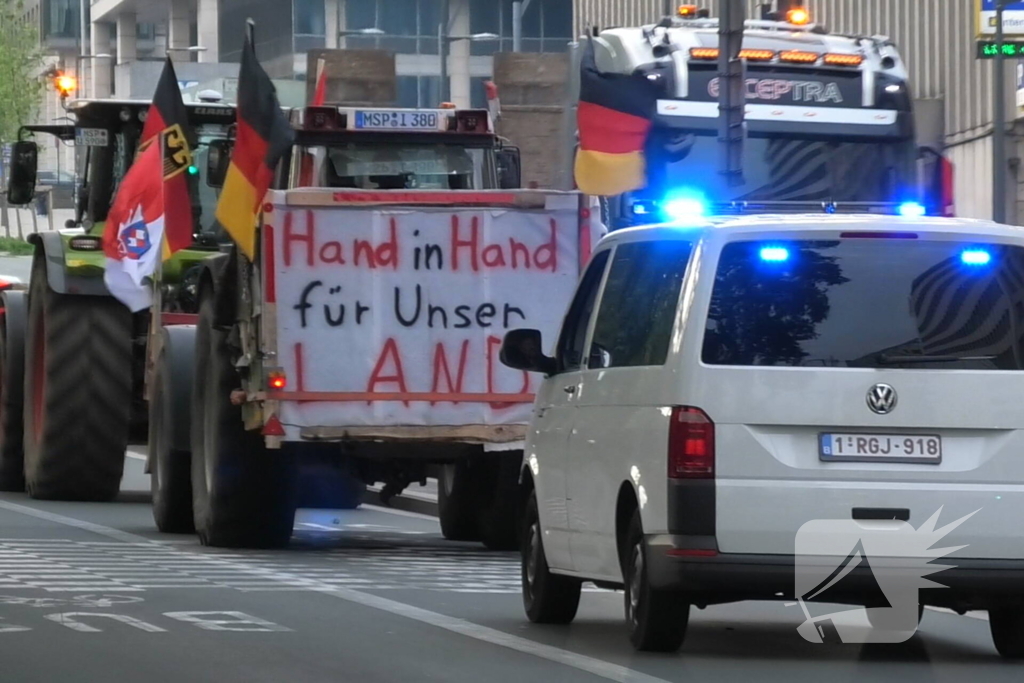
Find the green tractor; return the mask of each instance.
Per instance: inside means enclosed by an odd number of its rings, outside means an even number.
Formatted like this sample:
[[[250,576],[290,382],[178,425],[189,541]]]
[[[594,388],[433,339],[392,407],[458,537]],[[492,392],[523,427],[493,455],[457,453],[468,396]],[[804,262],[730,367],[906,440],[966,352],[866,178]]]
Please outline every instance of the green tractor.
[[[110,295],[103,281],[105,258],[102,248],[104,225],[117,188],[135,156],[150,102],[82,99],[67,106],[73,125],[25,125],[13,147],[7,187],[8,204],[25,205],[33,200],[38,147],[31,137],[45,133],[76,144],[76,215],[62,231],[33,234],[29,239],[35,245],[29,291],[3,291],[0,299],[0,490],[26,492],[39,499],[107,501],[118,495],[127,444],[133,432],[142,434],[148,419],[144,394],[150,312],[133,313]],[[235,121],[235,107],[216,103],[187,104],[190,122],[199,140],[189,172],[194,222],[194,243],[164,264],[156,297],[165,322],[191,323],[198,312],[196,296],[201,261],[219,250],[225,239],[214,218],[219,175],[225,167],[228,135]],[[175,435],[187,444],[188,434]]]

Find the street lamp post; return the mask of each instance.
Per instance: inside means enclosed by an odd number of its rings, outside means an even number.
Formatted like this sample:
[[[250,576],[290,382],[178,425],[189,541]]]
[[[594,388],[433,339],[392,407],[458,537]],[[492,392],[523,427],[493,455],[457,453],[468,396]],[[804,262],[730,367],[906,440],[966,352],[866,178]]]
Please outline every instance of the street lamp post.
[[[1006,122],[1005,61],[1003,50],[1004,32],[1003,19],[1006,0],[996,0],[996,28],[995,43],[997,48],[994,63],[994,85],[993,89],[994,101],[993,145],[993,220],[1000,223],[1006,223],[1007,185]]]

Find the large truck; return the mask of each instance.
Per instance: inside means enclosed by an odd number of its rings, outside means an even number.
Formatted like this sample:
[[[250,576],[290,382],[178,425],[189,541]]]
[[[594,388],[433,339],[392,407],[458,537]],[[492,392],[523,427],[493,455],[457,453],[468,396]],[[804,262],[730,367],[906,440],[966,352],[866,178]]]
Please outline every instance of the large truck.
[[[747,213],[770,202],[773,210],[834,203],[867,205],[915,203],[934,215],[952,215],[952,169],[937,150],[920,148],[915,139],[914,111],[907,70],[895,45],[885,37],[836,34],[813,22],[805,9],[790,14],[796,24],[777,14],[745,22],[742,46],[746,103],[741,176],[731,178],[721,170],[719,43],[719,20],[684,4],[677,15],[643,27],[605,29],[593,37],[597,66],[602,72],[645,75],[659,87],[656,113],[646,149],[647,183],[643,189],[613,198],[606,206],[610,228],[622,228],[702,207],[712,214],[742,206]]]
[[[439,516],[446,538],[483,541],[488,548],[515,548],[518,477],[533,388],[529,377],[500,365],[498,351],[504,331],[527,321],[553,333],[601,227],[580,193],[518,190],[516,151],[501,147],[486,111],[373,109],[322,106],[293,111],[296,143],[280,164],[276,187],[265,197],[254,260],[231,247],[204,262],[198,284],[199,318],[194,326],[153,319],[150,441],[157,520],[162,529],[183,531],[194,527],[203,543],[220,546],[279,547],[290,539],[295,510],[309,490],[295,483],[304,461],[325,460],[364,482],[382,482],[392,494],[427,476],[429,466],[441,466]]]

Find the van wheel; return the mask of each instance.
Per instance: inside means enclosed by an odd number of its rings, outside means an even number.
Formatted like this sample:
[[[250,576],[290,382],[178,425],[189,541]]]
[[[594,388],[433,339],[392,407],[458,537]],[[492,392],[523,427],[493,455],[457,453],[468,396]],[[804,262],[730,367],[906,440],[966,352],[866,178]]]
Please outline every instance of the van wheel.
[[[577,612],[581,594],[581,581],[568,577],[552,574],[549,569],[544,551],[536,496],[535,492],[530,495],[525,511],[521,550],[522,590],[525,612],[532,623],[567,624],[573,620]]]
[[[625,589],[625,615],[631,641],[635,649],[642,651],[663,652],[675,652],[681,647],[687,630],[690,607],[683,594],[653,589],[649,583],[645,548],[640,513],[636,510],[631,521],[627,538],[627,554],[623,572]]]
[[[1024,659],[1024,610],[1017,608],[1005,608],[1001,609],[989,610],[990,629],[996,649],[1003,658],[1014,660]]]
[[[227,332],[214,326],[214,299],[209,295],[201,302],[196,341],[196,375],[205,381],[194,383],[192,407],[192,487],[194,523],[202,545],[225,547],[275,548],[287,545],[292,534],[295,512],[296,461],[286,450],[268,450],[260,433],[244,430],[240,406],[231,404],[230,393],[242,384],[231,360]]]
[[[454,463],[446,464],[440,468],[438,480],[438,513],[442,534],[445,539],[455,541],[479,541],[480,537],[477,518],[479,510],[476,501],[468,458],[462,458]]]

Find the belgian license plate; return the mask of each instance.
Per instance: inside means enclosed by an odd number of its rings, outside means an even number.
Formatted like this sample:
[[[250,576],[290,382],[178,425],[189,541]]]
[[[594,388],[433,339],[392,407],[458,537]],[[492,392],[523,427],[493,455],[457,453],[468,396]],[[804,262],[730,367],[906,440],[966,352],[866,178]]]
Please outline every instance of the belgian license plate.
[[[819,437],[819,458],[824,461],[901,462],[936,464],[941,463],[942,453],[942,444],[941,437],[937,435],[902,435],[886,434],[822,433]]]
[[[438,130],[438,114],[434,112],[394,111],[356,111],[356,128],[371,130]]]

